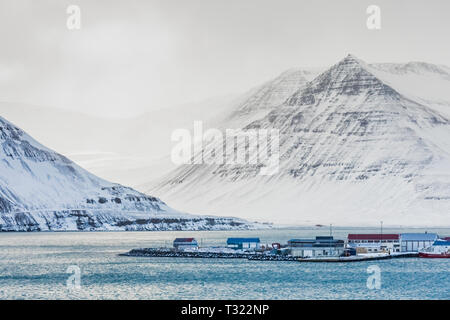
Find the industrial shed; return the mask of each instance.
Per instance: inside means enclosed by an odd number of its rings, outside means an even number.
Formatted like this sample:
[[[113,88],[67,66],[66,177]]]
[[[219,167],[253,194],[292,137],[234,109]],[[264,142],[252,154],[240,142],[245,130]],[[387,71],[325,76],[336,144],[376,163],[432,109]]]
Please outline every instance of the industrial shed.
[[[309,257],[332,256],[340,256],[344,254],[344,246],[345,244],[343,240],[336,240],[331,236],[318,236],[314,239],[292,239],[288,241],[288,246],[291,252],[291,255],[304,258]]]
[[[401,251],[404,252],[418,252],[418,251],[431,246],[438,239],[438,235],[435,233],[401,233],[400,236]]]

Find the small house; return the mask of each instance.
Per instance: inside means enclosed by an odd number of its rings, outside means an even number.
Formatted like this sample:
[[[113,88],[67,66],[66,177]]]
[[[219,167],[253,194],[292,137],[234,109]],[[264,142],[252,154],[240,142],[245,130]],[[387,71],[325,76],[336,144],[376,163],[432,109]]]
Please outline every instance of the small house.
[[[173,247],[178,250],[190,249],[194,249],[194,250],[198,249],[198,243],[195,238],[176,238],[173,243]]]
[[[236,249],[240,249],[244,250],[249,249],[258,249],[260,246],[260,239],[258,238],[228,238],[227,241],[227,247],[229,248]]]

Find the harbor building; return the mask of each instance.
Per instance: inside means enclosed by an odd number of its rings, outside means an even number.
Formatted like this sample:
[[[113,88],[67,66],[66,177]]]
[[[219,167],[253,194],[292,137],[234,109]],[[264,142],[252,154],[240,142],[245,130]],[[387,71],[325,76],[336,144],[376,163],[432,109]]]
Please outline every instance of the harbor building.
[[[400,233],[401,252],[417,252],[425,248],[432,246],[434,242],[438,239],[438,235],[435,233]]]
[[[366,253],[387,252],[385,251],[394,252],[401,252],[400,239],[400,234],[379,234],[348,234],[347,242],[349,247],[352,247],[356,249],[358,253]]]
[[[311,257],[327,257],[334,256],[334,257],[343,255],[345,250],[344,246],[345,244],[343,240],[336,240],[331,236],[318,236],[314,239],[292,239],[288,241],[288,247],[290,250],[292,256],[304,258]]]
[[[258,238],[228,238],[227,241],[227,246],[228,248],[237,249],[244,249],[242,250],[251,249],[259,249],[260,245],[260,239]]]
[[[178,250],[191,249],[197,250],[198,248],[198,243],[195,238],[176,238],[173,243],[173,247]]]

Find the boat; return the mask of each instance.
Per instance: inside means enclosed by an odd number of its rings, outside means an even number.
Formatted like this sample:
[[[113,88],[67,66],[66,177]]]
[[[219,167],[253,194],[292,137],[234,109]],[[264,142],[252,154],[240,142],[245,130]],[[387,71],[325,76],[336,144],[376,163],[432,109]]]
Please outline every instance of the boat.
[[[424,258],[450,258],[450,241],[446,239],[445,240],[439,239],[433,243],[433,245],[419,252],[419,257]]]

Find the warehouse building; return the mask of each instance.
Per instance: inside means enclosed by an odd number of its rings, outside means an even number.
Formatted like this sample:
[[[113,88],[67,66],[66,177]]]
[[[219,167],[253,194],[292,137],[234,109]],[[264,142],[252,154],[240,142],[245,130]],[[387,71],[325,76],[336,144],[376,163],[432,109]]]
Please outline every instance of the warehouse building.
[[[404,252],[418,252],[418,251],[431,246],[438,238],[438,235],[434,233],[402,233],[400,235],[401,251]]]
[[[228,248],[245,250],[250,249],[259,249],[260,245],[260,239],[258,238],[228,238],[227,241],[227,246]]]
[[[352,247],[356,249],[358,253],[365,253],[384,252],[388,251],[393,252],[400,252],[401,248],[400,243],[400,234],[379,234],[348,234],[347,242],[349,247]]]
[[[321,237],[323,236],[318,236],[314,239],[292,239],[288,241],[288,246],[290,250],[292,256],[300,257],[305,258],[309,257],[336,256],[340,256],[344,254],[344,246],[345,244],[343,240],[336,240],[331,236]]]

